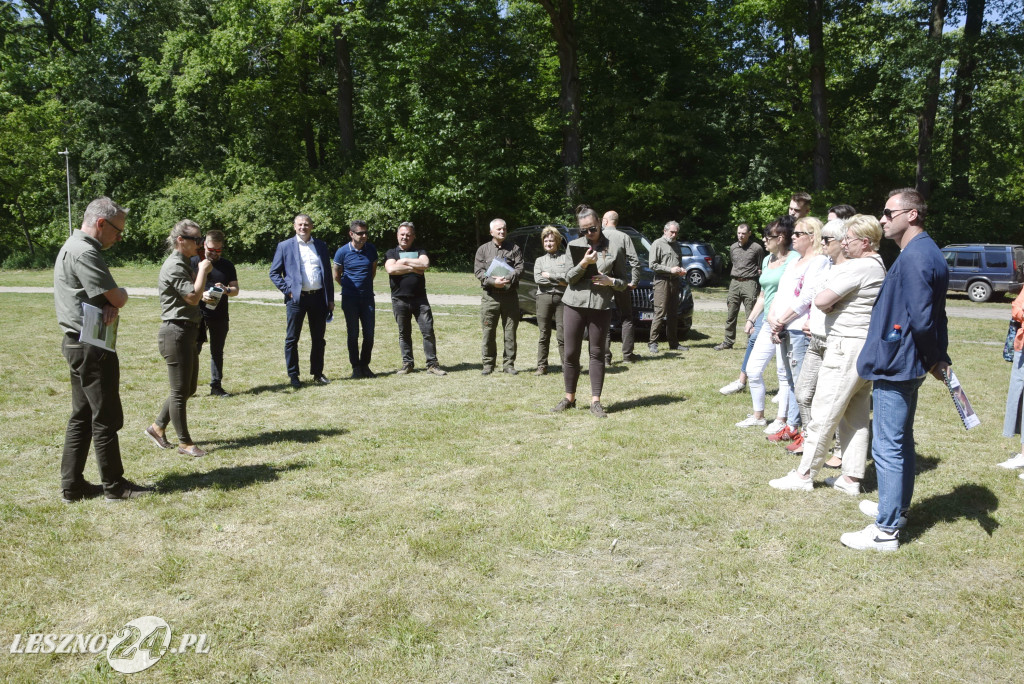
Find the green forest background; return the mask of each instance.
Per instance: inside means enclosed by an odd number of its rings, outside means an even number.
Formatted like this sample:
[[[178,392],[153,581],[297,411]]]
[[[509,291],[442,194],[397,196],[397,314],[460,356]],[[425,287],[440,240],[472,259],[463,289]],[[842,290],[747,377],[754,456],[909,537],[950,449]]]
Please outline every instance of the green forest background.
[[[930,197],[929,229],[941,245],[955,241],[1021,242],[1024,211],[1024,11],[1021,0],[834,0],[507,0],[13,0],[0,4],[0,261],[5,267],[45,266],[68,233],[64,149],[68,150],[75,227],[87,202],[104,193],[130,208],[129,225],[115,258],[156,260],[172,223],[184,217],[226,232],[235,261],[266,261],[296,212],[309,212],[332,247],[346,239],[349,219],[366,219],[376,240],[386,245],[398,221],[411,220],[443,266],[464,268],[496,215],[516,225],[569,220],[577,203],[619,211],[623,221],[653,236],[667,219],[680,220],[683,237],[728,245],[738,219],[762,224],[784,209],[792,191],[810,191],[817,216],[840,201],[877,215],[890,188],[915,185]]]

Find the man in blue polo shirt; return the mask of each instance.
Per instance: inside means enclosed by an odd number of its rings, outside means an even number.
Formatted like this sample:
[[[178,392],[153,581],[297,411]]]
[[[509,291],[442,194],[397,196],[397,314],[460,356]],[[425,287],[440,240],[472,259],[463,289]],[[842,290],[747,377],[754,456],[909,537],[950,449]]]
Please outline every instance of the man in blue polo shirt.
[[[368,241],[367,223],[361,220],[353,220],[350,225],[350,242],[338,249],[334,257],[333,270],[334,278],[341,286],[341,303],[346,322],[348,348],[353,378],[373,378],[376,374],[369,368],[374,338],[375,316],[373,282],[378,267],[378,254],[374,245]],[[363,344],[361,352],[359,346],[359,330],[361,323],[363,334]]]
[[[914,488],[915,470],[915,449],[913,429],[919,389],[928,372],[943,382],[949,367],[947,324],[945,300],[948,283],[948,268],[940,250],[924,229],[926,203],[918,191],[907,188],[890,192],[881,220],[884,236],[898,243],[901,253],[885,277],[873,309],[866,340],[856,366],[861,377],[873,381],[873,426],[872,453],[877,475],[879,502],[861,501],[860,510],[876,520],[863,530],[841,535],[841,542],[848,547],[860,550],[896,551],[899,544],[899,531],[905,524]]]

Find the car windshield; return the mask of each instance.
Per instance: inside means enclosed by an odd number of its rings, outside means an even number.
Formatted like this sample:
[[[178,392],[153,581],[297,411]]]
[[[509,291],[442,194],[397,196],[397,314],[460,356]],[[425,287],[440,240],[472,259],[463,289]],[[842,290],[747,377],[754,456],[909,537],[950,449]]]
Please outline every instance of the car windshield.
[[[630,235],[637,253],[637,255],[641,262],[645,264],[649,263],[650,245],[646,238],[640,235]]]

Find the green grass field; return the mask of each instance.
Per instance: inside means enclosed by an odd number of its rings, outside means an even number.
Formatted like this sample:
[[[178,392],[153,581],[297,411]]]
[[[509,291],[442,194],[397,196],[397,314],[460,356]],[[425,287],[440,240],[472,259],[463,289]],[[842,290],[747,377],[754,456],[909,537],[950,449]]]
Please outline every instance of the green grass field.
[[[176,644],[183,632],[209,634],[209,654],[167,654],[137,681],[454,682],[535,681],[1019,681],[1024,580],[1023,481],[994,465],[1021,445],[1000,435],[1009,366],[1000,356],[1005,322],[955,319],[950,327],[950,356],[984,424],[966,433],[942,385],[930,379],[922,389],[917,425],[920,470],[911,521],[898,554],[857,553],[839,545],[838,536],[868,524],[854,498],[821,486],[811,494],[775,491],[766,485],[798,462],[756,432],[732,427],[750,411],[749,394],[724,397],[715,390],[735,377],[741,351],[715,353],[723,315],[697,312],[690,352],[612,367],[603,392],[609,420],[597,421],[586,410],[550,415],[562,392],[561,375],[479,375],[479,320],[475,307],[436,307],[439,357],[449,377],[428,376],[416,333],[417,374],[401,377],[394,321],[386,306],[377,311],[376,380],[348,380],[343,321],[328,327],[327,387],[288,388],[283,366],[284,308],[275,304],[233,302],[224,385],[235,397],[212,399],[203,384],[189,406],[191,432],[209,456],[194,460],[156,449],[142,434],[167,394],[166,369],[155,344],[160,312],[156,298],[133,298],[123,312],[119,341],[125,423],[120,440],[128,478],[158,486],[159,494],[137,502],[61,504],[58,459],[70,405],[67,373],[50,295],[0,294],[6,334],[0,353],[0,680],[18,682],[129,681],[110,667],[104,654],[11,654],[15,633],[115,633],[131,619],[153,614],[170,623]],[[519,369],[533,369],[537,335],[535,324],[520,324]],[[154,283],[155,269],[141,269],[122,284]],[[47,284],[48,273],[37,283],[3,272],[0,284]],[[204,350],[200,383],[209,381],[208,355]],[[86,478],[98,480],[91,457]]]

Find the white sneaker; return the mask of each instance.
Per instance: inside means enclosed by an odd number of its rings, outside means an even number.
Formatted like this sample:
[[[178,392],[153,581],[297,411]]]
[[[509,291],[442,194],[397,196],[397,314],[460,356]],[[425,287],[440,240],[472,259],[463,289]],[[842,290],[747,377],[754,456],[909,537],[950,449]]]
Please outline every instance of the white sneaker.
[[[861,531],[846,533],[840,536],[841,543],[852,549],[861,550],[894,551],[898,550],[898,531],[887,533],[881,530],[874,524],[870,524]]]
[[[735,380],[720,388],[719,392],[724,395],[729,395],[741,392],[746,388],[746,384],[739,381],[739,380]]]
[[[774,434],[778,432],[783,429],[786,425],[786,419],[777,418],[765,428],[764,433],[769,435]]]
[[[860,482],[848,482],[845,477],[841,475],[837,476],[829,477],[824,480],[825,484],[835,489],[850,495],[856,496],[860,494]]]
[[[735,424],[736,427],[744,428],[756,426],[763,426],[767,423],[764,418],[755,418],[753,414],[748,414],[747,418]]]
[[[1024,473],[1022,473],[1018,476],[1020,478],[1018,479],[1024,480]]]
[[[809,492],[813,490],[813,480],[810,478],[803,479],[794,468],[786,476],[769,481],[769,485],[773,488],[781,490],[808,491]]]
[[[878,514],[878,503],[870,500],[860,500],[859,506],[859,510],[866,515],[873,518],[877,518]],[[900,515],[896,525],[897,529],[901,529],[905,527],[907,519],[904,515]]]
[[[1019,453],[1005,461],[997,464],[998,467],[1009,469],[1017,469],[1024,468],[1024,453]]]
[[[776,393],[772,398],[770,401],[772,402],[770,403],[778,404],[780,400],[780,393]]]

